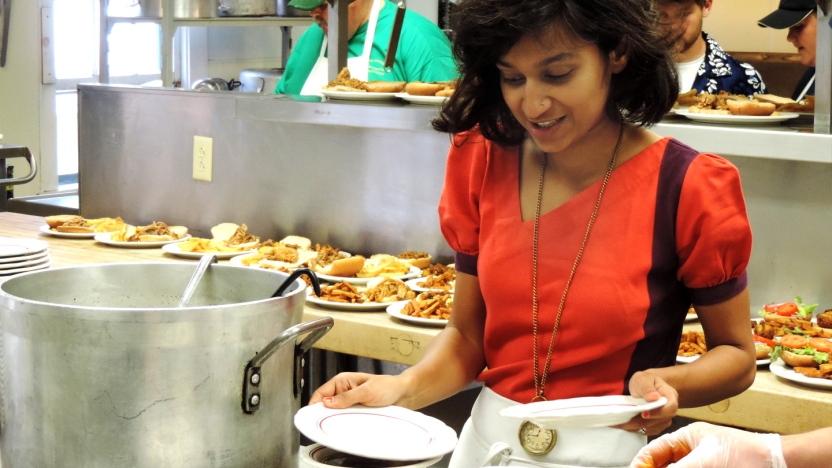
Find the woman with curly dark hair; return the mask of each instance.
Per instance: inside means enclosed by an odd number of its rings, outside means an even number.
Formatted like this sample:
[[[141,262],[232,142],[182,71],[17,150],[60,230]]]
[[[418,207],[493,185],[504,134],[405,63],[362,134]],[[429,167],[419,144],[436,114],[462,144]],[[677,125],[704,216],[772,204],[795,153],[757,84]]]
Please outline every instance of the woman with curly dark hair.
[[[454,133],[439,210],[443,233],[456,254],[457,275],[453,313],[448,327],[436,337],[420,363],[398,376],[341,374],[320,388],[311,400],[336,409],[359,403],[374,406],[394,404],[416,409],[456,393],[475,378],[485,384],[461,437],[450,466],[469,468],[502,458],[547,467],[627,466],[647,438],[667,428],[678,407],[702,406],[736,395],[754,382],[756,352],[748,329],[749,307],[746,270],[751,248],[751,235],[737,169],[720,157],[699,152],[647,130],[671,108],[679,92],[669,48],[656,30],[656,15],[651,0],[462,0],[454,14],[455,52],[462,74],[457,90],[434,124],[439,131]],[[665,398],[667,403],[615,427],[546,429],[499,416],[501,410],[513,405],[584,397],[630,395],[652,402]],[[692,364],[674,366],[683,323],[692,303],[703,326],[709,351]]]

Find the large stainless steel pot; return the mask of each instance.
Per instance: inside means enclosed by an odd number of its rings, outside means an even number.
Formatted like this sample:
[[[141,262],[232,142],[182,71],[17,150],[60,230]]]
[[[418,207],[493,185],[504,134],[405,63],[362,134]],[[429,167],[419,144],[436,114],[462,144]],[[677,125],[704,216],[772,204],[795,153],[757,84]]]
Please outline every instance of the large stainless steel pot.
[[[276,0],[219,0],[219,6],[218,11],[220,16],[277,16],[277,5]]]
[[[194,269],[193,263],[137,263],[82,266],[23,274],[0,284],[0,326],[2,330],[2,405],[0,409],[0,451],[3,468],[63,466],[103,467],[295,467],[300,439],[292,424],[298,405],[300,354],[332,326],[329,318],[299,325],[305,299],[305,284],[298,279],[282,297],[269,298],[287,276],[277,272],[226,265],[210,266],[187,308],[175,308]],[[311,332],[298,346],[296,338]],[[278,346],[270,358],[269,343]]]
[[[210,18],[217,17],[218,15],[219,0],[174,0],[174,17],[179,18]]]

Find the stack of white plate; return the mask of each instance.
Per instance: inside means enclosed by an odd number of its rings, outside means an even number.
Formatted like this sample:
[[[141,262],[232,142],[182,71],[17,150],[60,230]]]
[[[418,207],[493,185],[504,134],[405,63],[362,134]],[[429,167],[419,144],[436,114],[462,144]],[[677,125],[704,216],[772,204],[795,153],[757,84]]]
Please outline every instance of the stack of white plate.
[[[0,277],[5,277],[25,272],[48,268],[51,264],[48,248],[48,243],[44,241],[34,239],[16,238],[8,238],[0,237]]]

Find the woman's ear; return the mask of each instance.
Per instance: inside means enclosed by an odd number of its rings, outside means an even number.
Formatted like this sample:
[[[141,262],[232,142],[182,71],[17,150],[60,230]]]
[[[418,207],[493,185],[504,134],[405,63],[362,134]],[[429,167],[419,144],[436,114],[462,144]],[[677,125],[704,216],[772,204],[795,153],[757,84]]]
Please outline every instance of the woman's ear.
[[[609,57],[610,68],[612,73],[615,74],[622,72],[626,67],[629,57],[629,42],[626,36],[624,37],[613,51],[610,52]]]

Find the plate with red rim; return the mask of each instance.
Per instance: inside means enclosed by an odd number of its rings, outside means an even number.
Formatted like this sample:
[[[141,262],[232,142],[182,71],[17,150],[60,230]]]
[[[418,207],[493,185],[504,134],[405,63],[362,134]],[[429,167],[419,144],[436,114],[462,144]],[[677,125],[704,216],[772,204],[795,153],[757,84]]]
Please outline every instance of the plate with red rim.
[[[412,316],[400,313],[409,301],[402,301],[391,304],[385,309],[387,314],[394,318],[414,324],[435,327],[444,327],[449,321],[446,319],[436,319]]]
[[[649,402],[641,398],[622,395],[610,395],[612,396],[586,397],[560,400],[542,401],[508,407],[500,411],[500,416],[531,422],[545,429],[575,429],[601,427],[607,427],[625,423],[640,413],[662,407],[667,403],[667,399],[662,397],[655,401]]]
[[[179,239],[164,241],[142,242],[141,241],[133,242],[118,241],[112,240],[112,233],[97,233],[94,238],[98,242],[112,246],[126,248],[146,248],[161,247],[168,244],[177,243],[188,239],[192,236],[188,234]]]
[[[771,363],[770,367],[771,372],[779,377],[801,385],[825,389],[832,389],[832,379],[818,378],[809,377],[795,371],[792,367],[787,365],[783,360],[778,358],[775,362]]]
[[[457,442],[457,435],[453,430],[438,419],[402,407],[392,406],[373,408],[357,405],[344,409],[330,409],[318,403],[300,409],[295,415],[294,422],[297,429],[308,438],[322,445],[344,453],[377,460],[404,461],[424,460],[442,456],[453,451]]]
[[[48,250],[49,244],[43,240],[22,238],[14,238],[0,237],[0,259],[7,259],[24,256],[30,256]]]

